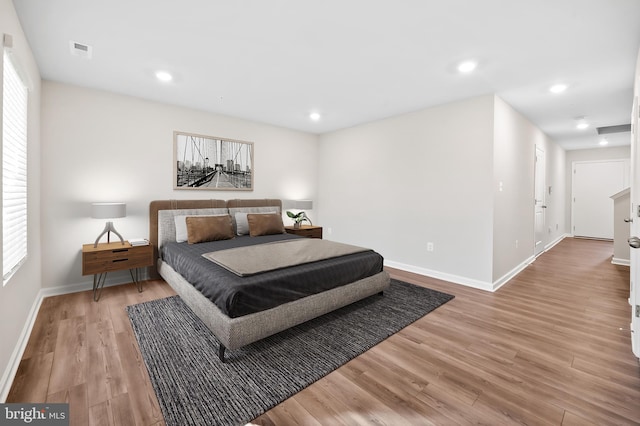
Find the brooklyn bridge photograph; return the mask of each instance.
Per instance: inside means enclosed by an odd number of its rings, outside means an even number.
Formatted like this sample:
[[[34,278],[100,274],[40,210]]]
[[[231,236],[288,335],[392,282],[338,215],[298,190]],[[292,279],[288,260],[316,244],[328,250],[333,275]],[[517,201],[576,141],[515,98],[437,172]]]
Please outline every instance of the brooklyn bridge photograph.
[[[175,189],[242,190],[253,190],[253,143],[193,134],[174,132]]]

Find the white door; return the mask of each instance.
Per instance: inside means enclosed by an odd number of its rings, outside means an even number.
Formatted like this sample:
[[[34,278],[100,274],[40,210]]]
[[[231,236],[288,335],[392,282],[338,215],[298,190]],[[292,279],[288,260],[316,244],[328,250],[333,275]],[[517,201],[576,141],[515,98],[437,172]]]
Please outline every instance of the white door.
[[[572,190],[573,204],[572,208],[573,226],[573,236],[584,237],[606,239],[613,239],[613,202],[609,197],[626,188],[627,165],[624,160],[607,160],[609,161],[575,162],[573,166]]]
[[[629,217],[633,220],[630,225],[630,230],[631,236],[640,236],[640,217],[639,213],[640,199],[640,132],[638,128],[639,122],[639,111],[638,98],[635,97],[633,106],[631,148],[631,211]],[[632,248],[630,252],[630,295],[629,302],[631,306],[631,330],[632,350],[636,357],[640,358],[640,320],[638,311],[640,304],[640,248]],[[640,85],[640,80],[636,84]]]
[[[546,209],[545,200],[546,191],[545,174],[545,153],[541,148],[536,146],[535,156],[534,179],[534,195],[535,199],[534,204],[534,224],[535,222],[534,239],[535,243],[534,250],[534,255],[537,256],[544,250],[544,245],[545,213]]]

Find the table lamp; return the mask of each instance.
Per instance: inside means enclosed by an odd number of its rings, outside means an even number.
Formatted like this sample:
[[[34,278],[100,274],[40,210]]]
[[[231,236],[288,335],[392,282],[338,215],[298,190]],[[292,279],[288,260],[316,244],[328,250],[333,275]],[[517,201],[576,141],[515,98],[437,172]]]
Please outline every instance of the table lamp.
[[[92,217],[99,219],[109,219],[126,217],[126,203],[110,202],[107,203],[92,203]],[[110,243],[110,233],[112,232],[119,237],[124,246],[124,239],[115,229],[112,221],[107,221],[104,229],[94,242],[94,247],[97,247],[99,241],[106,232],[107,236],[107,243]]]
[[[313,208],[313,204],[312,200],[284,200],[284,207],[298,210],[302,210],[296,214],[290,212],[286,212],[288,216],[294,219],[295,223],[295,227],[298,227],[303,220],[308,221],[310,225],[313,225],[311,221],[304,211],[305,210],[309,210]]]

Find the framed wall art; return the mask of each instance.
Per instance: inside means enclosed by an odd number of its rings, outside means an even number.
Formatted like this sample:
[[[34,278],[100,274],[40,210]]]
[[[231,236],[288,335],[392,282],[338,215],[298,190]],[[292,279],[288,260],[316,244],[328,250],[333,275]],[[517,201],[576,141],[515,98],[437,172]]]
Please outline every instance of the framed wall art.
[[[250,142],[174,131],[174,189],[219,190],[252,191],[254,186],[253,159],[254,143]]]

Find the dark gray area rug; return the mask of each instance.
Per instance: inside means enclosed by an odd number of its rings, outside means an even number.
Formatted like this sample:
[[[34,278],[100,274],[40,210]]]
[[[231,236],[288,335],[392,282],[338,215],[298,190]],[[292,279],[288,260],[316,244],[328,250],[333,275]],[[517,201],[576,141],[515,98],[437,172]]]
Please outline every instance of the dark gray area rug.
[[[227,362],[222,364],[217,357],[218,340],[178,296],[161,299],[127,307],[128,313],[167,425],[241,425],[248,422],[453,298],[453,296],[392,279],[390,288],[381,295],[373,296],[240,349],[226,352]]]

